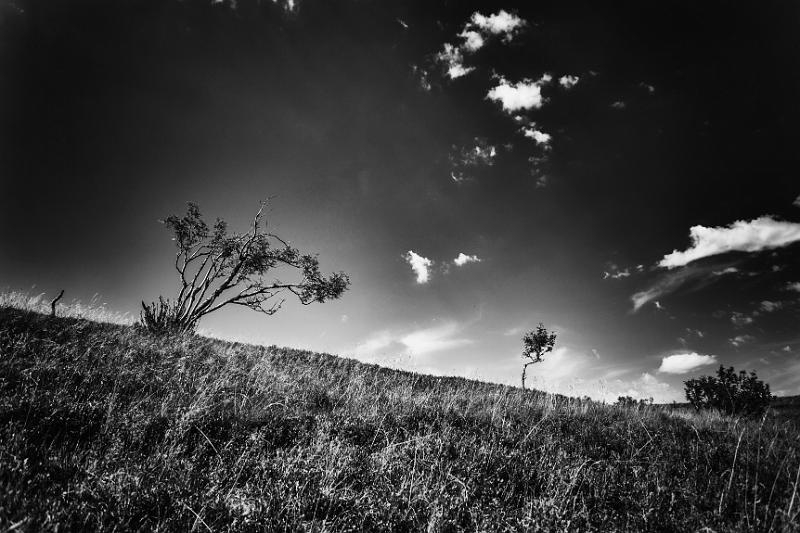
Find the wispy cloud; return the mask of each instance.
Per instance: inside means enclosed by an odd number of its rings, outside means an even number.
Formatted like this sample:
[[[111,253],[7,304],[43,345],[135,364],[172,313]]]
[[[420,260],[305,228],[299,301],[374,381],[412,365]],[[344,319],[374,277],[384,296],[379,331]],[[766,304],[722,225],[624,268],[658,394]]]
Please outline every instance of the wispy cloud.
[[[463,55],[461,49],[449,43],[445,43],[443,51],[436,55],[436,59],[446,67],[446,75],[451,79],[456,79],[466,75],[474,70],[474,67],[465,67]]]
[[[408,330],[393,331],[388,329],[375,332],[355,346],[353,353],[361,359],[373,359],[383,355],[402,356],[422,356],[473,344],[474,341],[461,335],[463,327],[456,322],[452,321],[438,326]]]
[[[736,326],[740,327],[754,323],[754,318],[746,314],[739,312],[732,312],[730,318],[731,322]]]
[[[460,331],[459,326],[454,322],[439,326],[415,331],[403,336],[399,340],[409,351],[412,355],[425,355],[431,353],[448,350],[471,344],[475,341],[470,339],[456,336]]]
[[[612,109],[621,110],[625,109],[627,107],[625,102],[620,100],[621,101],[616,101],[609,105]]]
[[[481,259],[476,255],[467,255],[461,252],[453,261],[456,266],[462,266],[468,263],[481,262]]]
[[[510,114],[520,110],[537,109],[541,108],[545,100],[544,99],[541,92],[542,87],[546,85],[552,81],[552,77],[546,73],[538,80],[525,79],[516,83],[512,83],[501,76],[499,84],[490,90],[487,95],[488,99],[499,102],[504,110]]]
[[[701,355],[695,352],[678,354],[663,357],[658,371],[662,373],[677,374],[685,374],[702,367],[717,363],[716,357],[712,355]]]
[[[800,224],[791,222],[776,220],[770,216],[765,216],[749,221],[737,221],[726,227],[708,227],[697,225],[690,228],[690,236],[692,244],[686,251],[675,250],[671,253],[664,256],[657,266],[671,269],[686,265],[691,262],[700,259],[734,251],[747,252],[757,252],[763,250],[779,248],[800,241]]]
[[[672,293],[691,281],[695,280],[707,274],[708,269],[704,269],[688,267],[677,271],[665,273],[659,278],[649,287],[632,295],[631,300],[633,304],[633,312],[637,311],[646,304],[668,294]]]
[[[613,279],[617,280],[629,277],[631,276],[631,269],[629,268],[620,269],[616,264],[612,263],[607,263],[607,270],[604,270],[602,278],[605,279]]]
[[[756,340],[754,336],[747,334],[742,335],[738,335],[730,339],[729,340],[730,344],[737,348],[745,344],[751,343]]]
[[[800,207],[800,196],[799,194],[795,200],[794,199],[793,205],[797,207]]]
[[[735,267],[729,267],[719,270],[715,270],[711,273],[716,276],[723,276],[728,274],[732,274],[739,273],[739,269]]]
[[[777,301],[779,302],[764,300],[759,304],[759,308],[760,312],[766,313],[770,313],[779,310],[784,306],[783,302]]]
[[[645,83],[646,82],[643,82],[639,83],[639,87],[641,87],[645,89],[650,95],[654,94],[656,89],[653,85]]]
[[[790,282],[786,284],[786,289],[791,291],[800,292],[800,282]]]
[[[452,163],[463,166],[471,166],[484,165],[489,166],[493,165],[495,157],[497,156],[497,149],[495,145],[490,144],[486,138],[480,137],[475,137],[472,144],[461,148],[454,146],[450,158]]]
[[[424,284],[428,282],[430,277],[430,268],[433,264],[433,261],[410,250],[404,254],[403,257],[411,267],[416,276],[416,280],[418,284]]]

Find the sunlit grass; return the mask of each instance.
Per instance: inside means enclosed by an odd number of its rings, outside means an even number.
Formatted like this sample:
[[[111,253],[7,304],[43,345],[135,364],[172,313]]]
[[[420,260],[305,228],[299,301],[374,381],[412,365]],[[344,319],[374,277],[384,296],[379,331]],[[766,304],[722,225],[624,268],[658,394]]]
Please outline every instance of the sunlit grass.
[[[4,295],[0,305],[0,531],[16,525],[19,530],[123,530],[504,531],[701,531],[795,531],[799,510],[800,435],[794,423],[768,417],[752,420],[652,406],[625,408],[457,378],[441,378],[391,370],[325,354],[275,347],[258,347],[193,336],[154,337],[132,327],[109,323],[108,314],[59,308],[60,318],[48,318],[49,300]]]

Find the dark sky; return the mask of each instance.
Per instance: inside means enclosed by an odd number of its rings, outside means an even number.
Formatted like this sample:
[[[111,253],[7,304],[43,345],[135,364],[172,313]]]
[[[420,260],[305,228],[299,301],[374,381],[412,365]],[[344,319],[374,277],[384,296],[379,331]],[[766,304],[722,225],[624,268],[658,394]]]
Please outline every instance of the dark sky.
[[[541,321],[560,333],[555,353],[532,371],[537,388],[614,399],[620,394],[669,400],[682,398],[682,381],[727,365],[756,370],[781,394],[800,394],[800,193],[798,135],[800,80],[800,4],[789,2],[519,2],[302,0],[279,2],[4,0],[0,3],[0,283],[5,289],[55,293],[86,302],[96,295],[112,309],[136,315],[139,302],[176,292],[170,235],[157,221],[195,201],[210,219],[219,216],[241,229],[268,196],[270,227],[303,250],[319,252],[323,269],[349,271],[354,284],[341,300],[313,307],[290,305],[271,318],[241,310],[221,311],[201,323],[206,333],[248,341],[306,347],[410,369],[516,383],[520,369],[521,334]],[[479,260],[456,264],[459,253]]]

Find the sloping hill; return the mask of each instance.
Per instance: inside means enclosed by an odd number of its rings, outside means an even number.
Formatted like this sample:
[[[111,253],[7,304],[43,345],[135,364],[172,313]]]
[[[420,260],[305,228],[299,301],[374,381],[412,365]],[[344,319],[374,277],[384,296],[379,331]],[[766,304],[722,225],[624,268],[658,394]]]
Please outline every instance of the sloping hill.
[[[338,357],[296,350],[227,343],[200,337],[155,338],[131,327],[52,317],[5,306],[0,313],[0,528],[27,531],[55,530],[410,531],[597,531],[797,530],[799,457],[798,432],[793,423],[723,419],[657,408],[623,409],[456,378],[439,378],[389,370]]]

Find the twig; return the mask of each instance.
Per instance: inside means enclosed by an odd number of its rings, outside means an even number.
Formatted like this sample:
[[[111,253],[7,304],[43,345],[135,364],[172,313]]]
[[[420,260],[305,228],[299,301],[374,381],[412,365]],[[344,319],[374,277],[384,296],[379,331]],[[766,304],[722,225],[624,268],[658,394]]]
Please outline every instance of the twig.
[[[745,430],[743,429],[739,437],[735,451],[727,488],[727,490],[723,490],[721,495],[718,510],[718,515],[721,515],[722,511],[723,504],[726,494],[729,493],[732,485],[732,480],[734,475],[736,462],[738,456],[738,452]]]
[[[800,481],[800,466],[799,464],[794,484],[793,491],[789,506],[786,515],[791,522],[792,519],[792,510],[794,505],[795,499],[797,493],[798,481]]]
[[[208,525],[202,518],[202,517],[187,505],[184,502],[183,506],[193,514],[196,518],[195,524],[194,524],[192,528],[193,530],[196,526],[198,519],[200,523],[202,523],[209,532],[213,531]]]

